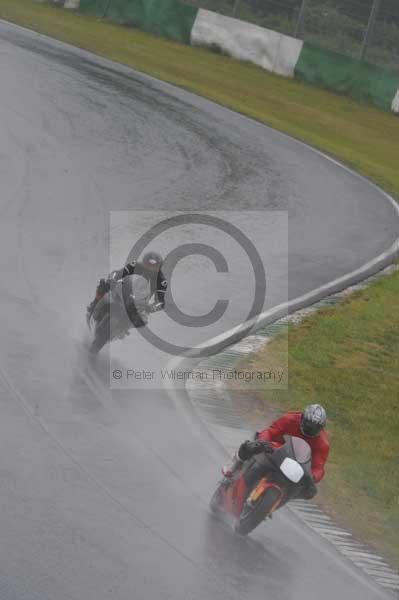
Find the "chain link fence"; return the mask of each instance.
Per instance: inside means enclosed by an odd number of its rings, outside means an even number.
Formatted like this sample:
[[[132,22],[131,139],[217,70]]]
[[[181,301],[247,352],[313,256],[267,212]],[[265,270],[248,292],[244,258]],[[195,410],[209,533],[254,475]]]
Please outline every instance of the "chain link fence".
[[[230,16],[290,35],[300,38],[323,47],[391,69],[399,70],[399,0],[185,0],[187,3]]]

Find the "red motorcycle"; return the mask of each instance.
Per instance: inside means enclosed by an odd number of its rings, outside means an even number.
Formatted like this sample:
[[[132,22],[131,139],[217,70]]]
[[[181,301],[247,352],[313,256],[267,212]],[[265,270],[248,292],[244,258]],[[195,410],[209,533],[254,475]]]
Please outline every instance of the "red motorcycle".
[[[285,436],[283,445],[273,445],[274,449],[262,452],[245,462],[243,468],[236,473],[233,478],[223,477],[212,497],[210,505],[213,512],[217,515],[227,514],[233,517],[235,522],[234,527],[235,532],[243,536],[248,534],[282,505],[299,494],[300,490],[311,475],[311,448],[303,439],[289,436]]]

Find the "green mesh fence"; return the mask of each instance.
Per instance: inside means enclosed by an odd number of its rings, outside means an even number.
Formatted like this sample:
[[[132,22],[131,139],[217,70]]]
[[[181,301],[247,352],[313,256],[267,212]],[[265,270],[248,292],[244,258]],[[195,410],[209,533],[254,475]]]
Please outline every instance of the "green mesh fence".
[[[177,0],[81,0],[80,7],[80,12],[95,14],[100,17],[108,18],[113,21],[123,24],[134,26],[143,30],[181,42],[189,43],[191,30],[193,26],[198,10],[197,8],[183,4]]]
[[[295,77],[312,84],[339,92],[360,99],[370,102],[386,110],[390,110],[392,101],[399,86],[399,73],[348,57],[319,47],[311,44],[305,43],[295,69]]]

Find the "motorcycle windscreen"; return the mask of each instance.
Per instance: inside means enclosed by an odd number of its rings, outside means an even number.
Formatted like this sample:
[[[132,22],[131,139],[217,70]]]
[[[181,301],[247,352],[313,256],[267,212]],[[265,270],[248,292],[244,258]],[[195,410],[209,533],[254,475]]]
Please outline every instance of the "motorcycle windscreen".
[[[298,463],[304,467],[310,466],[311,462],[311,449],[309,445],[306,441],[301,438],[291,437],[292,451],[292,456]]]
[[[140,275],[131,275],[124,278],[123,283],[124,291],[123,289],[123,294],[126,304],[130,304],[132,300],[137,310],[146,308],[150,299],[151,293],[151,289],[149,281],[144,277]]]
[[[288,435],[284,435],[284,444],[276,449],[271,456],[271,459],[277,468],[280,468],[282,462],[288,457],[298,462],[307,470],[311,463],[311,449],[308,443],[301,438],[295,437]]]

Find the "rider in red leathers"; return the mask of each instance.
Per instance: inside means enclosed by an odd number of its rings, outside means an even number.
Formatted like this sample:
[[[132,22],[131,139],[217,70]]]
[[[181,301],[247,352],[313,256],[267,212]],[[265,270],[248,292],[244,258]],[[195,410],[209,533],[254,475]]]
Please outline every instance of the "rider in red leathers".
[[[242,467],[244,462],[256,454],[263,451],[269,447],[270,451],[284,443],[284,435],[302,438],[309,444],[312,452],[312,458],[311,469],[313,481],[309,479],[301,495],[304,498],[308,499],[314,496],[317,492],[315,484],[321,481],[325,473],[324,467],[328,457],[329,449],[328,437],[324,429],[326,422],[326,414],[324,408],[317,404],[306,406],[303,412],[288,412],[274,422],[267,428],[256,434],[255,441],[246,441],[240,446],[238,454],[232,467],[222,469],[226,480],[231,479],[234,473]]]
[[[303,412],[289,412],[284,415],[272,423],[269,427],[258,433],[257,438],[260,441],[267,441],[282,444],[284,435],[288,435],[298,437],[303,439],[308,443],[311,448],[312,454],[312,463],[311,468],[314,482],[319,483],[322,479],[325,473],[324,466],[327,460],[329,451],[329,443],[327,435],[323,427],[319,429],[308,431],[304,427],[302,423],[303,419]],[[314,432],[312,435],[308,434]]]

